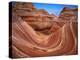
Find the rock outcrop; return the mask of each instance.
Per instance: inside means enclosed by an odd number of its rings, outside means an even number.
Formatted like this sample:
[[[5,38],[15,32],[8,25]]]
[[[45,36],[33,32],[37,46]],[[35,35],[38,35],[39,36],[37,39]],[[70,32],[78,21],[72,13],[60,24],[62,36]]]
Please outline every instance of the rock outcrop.
[[[50,14],[46,11],[42,9],[40,10],[36,9],[33,5],[32,3],[16,3],[13,8],[12,25],[12,49],[11,47],[12,51],[12,56],[13,58],[26,57],[48,56],[61,55],[66,55],[77,54],[77,28],[78,28],[77,25],[78,24],[77,21],[77,9],[74,9],[64,8],[61,13],[59,17],[55,16],[54,14]]]

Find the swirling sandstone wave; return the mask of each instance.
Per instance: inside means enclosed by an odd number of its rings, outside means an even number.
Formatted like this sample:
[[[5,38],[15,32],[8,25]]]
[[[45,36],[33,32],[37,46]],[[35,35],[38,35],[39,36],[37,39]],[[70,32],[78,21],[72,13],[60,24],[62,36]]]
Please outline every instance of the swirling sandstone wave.
[[[49,56],[62,55],[66,55],[77,54],[77,43],[78,45],[77,40],[77,20],[76,18],[78,17],[73,18],[75,17],[74,16],[77,16],[73,13],[72,15],[75,15],[70,17],[70,19],[66,19],[65,13],[63,13],[63,10],[59,18],[56,19],[60,19],[55,21],[57,22],[53,21],[52,24],[49,20],[49,19],[46,21],[44,22],[48,22],[46,24],[42,22],[40,22],[41,20],[38,22],[38,19],[37,22],[30,22],[27,20],[25,19],[27,19],[25,15],[25,17],[22,17],[23,15],[16,13],[17,14],[13,14],[12,21],[12,57],[30,57],[45,56]],[[47,15],[43,15],[48,17],[50,16]],[[68,9],[64,9],[65,12]],[[70,12],[68,11],[72,12],[72,10],[67,11]],[[68,14],[66,15],[70,15],[72,14]],[[41,23],[39,26],[39,22]],[[64,21],[63,19],[64,16]],[[43,27],[42,25],[43,23]],[[59,21],[61,22],[58,22]],[[49,25],[50,24],[52,25]]]

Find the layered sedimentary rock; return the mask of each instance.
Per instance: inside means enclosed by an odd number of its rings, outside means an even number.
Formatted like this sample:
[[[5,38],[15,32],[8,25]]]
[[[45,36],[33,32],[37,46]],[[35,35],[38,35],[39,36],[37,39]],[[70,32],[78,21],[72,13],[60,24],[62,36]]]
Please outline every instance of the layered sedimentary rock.
[[[54,14],[50,14],[46,11],[41,9],[41,10],[36,9],[30,2],[30,4],[24,3],[26,4],[19,3],[17,4],[19,5],[15,4],[19,8],[15,7],[14,8],[12,19],[12,56],[13,58],[24,57],[31,57],[44,56],[48,56],[63,55],[77,54],[77,12],[76,14],[77,10],[78,9],[72,9],[64,8],[61,13],[59,17],[55,16]],[[70,17],[68,20],[68,16]],[[25,5],[24,7],[22,6]],[[20,9],[19,7],[20,5]]]

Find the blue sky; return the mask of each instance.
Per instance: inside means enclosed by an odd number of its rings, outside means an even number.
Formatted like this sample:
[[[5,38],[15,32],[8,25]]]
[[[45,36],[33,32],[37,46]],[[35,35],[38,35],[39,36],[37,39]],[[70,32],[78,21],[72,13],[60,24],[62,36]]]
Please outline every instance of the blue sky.
[[[76,5],[69,5],[57,4],[53,4],[41,3],[33,3],[34,6],[38,9],[45,9],[48,13],[52,14],[56,14],[54,15],[59,16],[60,13],[64,7],[74,8],[78,8],[77,7]]]

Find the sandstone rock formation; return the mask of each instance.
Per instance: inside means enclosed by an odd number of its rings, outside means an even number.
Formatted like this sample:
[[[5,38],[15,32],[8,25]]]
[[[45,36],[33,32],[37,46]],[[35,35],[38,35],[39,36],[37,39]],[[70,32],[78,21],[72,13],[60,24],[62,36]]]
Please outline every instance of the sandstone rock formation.
[[[77,9],[74,9],[64,8],[61,13],[59,17],[55,16],[54,14],[50,14],[46,11],[42,9],[40,10],[36,9],[33,5],[32,3],[26,4],[28,3],[16,3],[13,9],[12,24],[12,49],[11,47],[12,51],[12,56],[13,58],[26,57],[48,56],[62,55],[66,55],[77,54],[77,36],[78,38],[77,33]]]

